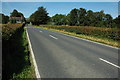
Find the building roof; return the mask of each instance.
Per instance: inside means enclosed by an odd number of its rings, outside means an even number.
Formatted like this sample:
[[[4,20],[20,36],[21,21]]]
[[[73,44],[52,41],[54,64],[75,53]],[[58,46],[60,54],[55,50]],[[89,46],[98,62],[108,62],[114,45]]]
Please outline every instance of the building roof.
[[[10,20],[12,19],[19,20],[23,20],[23,19],[22,15],[21,17],[12,17],[11,15]]]

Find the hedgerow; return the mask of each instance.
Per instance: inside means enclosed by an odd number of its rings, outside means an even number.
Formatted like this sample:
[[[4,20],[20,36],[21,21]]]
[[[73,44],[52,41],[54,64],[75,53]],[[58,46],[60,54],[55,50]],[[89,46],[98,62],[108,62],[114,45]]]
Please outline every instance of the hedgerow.
[[[92,36],[100,37],[114,40],[120,40],[120,36],[119,33],[120,35],[120,30],[117,28],[112,28],[98,27],[94,27],[80,26],[64,26],[50,25],[41,25],[41,26],[49,28],[63,30],[68,32],[72,32],[78,34],[88,35],[89,37],[89,35]]]
[[[2,39],[4,40],[8,40],[13,36],[14,36],[15,33],[20,30],[21,27],[22,29],[23,25],[24,24],[2,24]]]

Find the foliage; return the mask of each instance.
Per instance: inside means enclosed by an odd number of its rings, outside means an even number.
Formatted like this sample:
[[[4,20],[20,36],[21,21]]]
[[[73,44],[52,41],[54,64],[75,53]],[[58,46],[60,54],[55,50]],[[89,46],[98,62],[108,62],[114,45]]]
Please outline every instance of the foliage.
[[[57,14],[52,17],[52,21],[57,25],[66,25],[67,24],[66,17],[66,16],[61,14]]]
[[[78,19],[78,25],[81,26],[86,26],[86,12],[87,14],[86,9],[82,8],[81,7],[78,11],[78,15],[77,13]]]
[[[2,27],[2,39],[5,40],[9,40],[12,35],[16,33],[15,32],[24,24],[3,24]]]
[[[114,21],[117,25],[119,29],[120,27],[120,14],[118,17],[114,19]]]
[[[15,19],[11,19],[10,22],[11,24],[15,24],[16,22],[16,20]]]
[[[53,23],[54,21],[56,25],[65,25],[66,22],[66,25],[75,26],[90,26],[101,27],[105,27],[112,28],[117,27],[118,28],[120,22],[119,19],[120,16],[119,16],[115,19],[114,20],[110,14],[105,14],[103,10],[102,10],[98,12],[94,12],[91,10],[87,10],[83,8],[78,9],[74,8],[76,9],[72,9],[68,15],[66,17],[64,14],[65,22],[61,21],[62,18],[63,20],[63,16],[61,16],[62,14],[59,15],[57,14],[51,18],[55,18],[53,19]]]
[[[120,30],[116,28],[108,28],[94,27],[89,27],[85,26],[87,27],[81,26],[61,26],[53,25],[55,26],[51,25],[43,25],[41,26],[54,29],[63,30],[68,32],[72,32],[77,34],[81,34],[90,36],[94,36],[98,37],[105,38],[117,41],[120,40],[120,36],[119,33],[120,35]]]
[[[70,20],[69,25],[74,26],[72,25],[77,25],[78,19],[78,9],[75,9],[71,10],[69,17],[69,22]]]
[[[4,14],[0,14],[0,19],[1,17],[0,22],[1,24],[5,24],[9,22],[9,16],[5,16]]]
[[[10,12],[10,17],[23,17],[23,18],[22,22],[26,22],[26,20],[24,16],[21,12],[18,12],[15,8],[11,14]],[[10,23],[11,22],[12,23],[16,23],[16,20],[15,19],[11,19]]]
[[[33,78],[33,74],[34,75],[32,71],[33,71],[31,67],[31,65],[29,57],[28,43],[26,37],[26,35],[24,31],[24,24],[5,24],[3,25],[2,26],[2,52],[3,53],[2,57],[3,55],[2,59],[3,69],[2,67],[3,72],[2,75],[3,73],[2,79],[5,80],[13,79],[14,78],[16,80],[19,78]]]
[[[10,16],[14,17],[18,17],[25,16],[20,12],[19,12],[15,9],[14,9]]]
[[[46,8],[42,7],[39,7],[37,11],[36,11],[30,16],[30,20],[32,23],[34,25],[47,24],[47,23],[49,19],[48,12],[47,14]]]

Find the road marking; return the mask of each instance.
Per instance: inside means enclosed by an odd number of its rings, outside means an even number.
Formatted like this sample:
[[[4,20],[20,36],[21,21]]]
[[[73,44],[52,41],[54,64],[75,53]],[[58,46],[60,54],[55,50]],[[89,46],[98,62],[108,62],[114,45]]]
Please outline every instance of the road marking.
[[[29,44],[29,47],[33,61],[33,63],[35,70],[36,78],[40,78],[39,79],[41,78],[40,74],[38,70],[37,64],[35,58],[32,47],[30,39],[28,33],[27,29],[26,28],[26,32]]]
[[[99,57],[100,60],[105,62],[111,65],[120,69],[120,67],[104,59],[100,58]]]
[[[49,31],[61,34],[67,36],[78,39],[87,41],[88,42],[94,43],[97,44],[108,47],[115,49],[120,49],[120,48],[116,47],[115,47],[101,43],[89,40],[77,37],[71,35],[65,34],[62,33],[49,30],[47,31]],[[48,29],[43,29],[46,30]]]
[[[73,38],[74,38],[87,41],[87,42],[91,42],[97,44],[108,47],[116,49],[120,49],[120,48],[115,47],[108,45],[97,42],[96,42],[89,40],[77,37],[65,34],[62,34]]]
[[[44,31],[38,31],[42,33]]]
[[[51,35],[48,35],[51,37],[55,39],[59,39]]]

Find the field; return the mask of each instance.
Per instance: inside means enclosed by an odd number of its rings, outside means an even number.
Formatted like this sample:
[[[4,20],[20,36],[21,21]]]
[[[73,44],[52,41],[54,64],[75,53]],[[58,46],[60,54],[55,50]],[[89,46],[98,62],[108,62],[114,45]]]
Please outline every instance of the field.
[[[120,35],[118,34],[120,34],[120,30],[117,28],[109,28],[95,27],[80,26],[64,26],[50,25],[39,25],[41,26],[36,26],[39,27],[49,29],[64,33],[75,36],[82,38],[83,38],[99,42],[107,44],[112,46],[119,47],[120,47],[118,44],[120,39]]]
[[[31,61],[30,58],[30,53],[28,47],[28,43],[26,37],[25,29],[24,26],[26,25],[22,24],[6,24],[2,25],[2,51],[3,49],[2,54],[3,54],[2,56],[3,60],[2,58],[3,69],[2,67],[3,73],[2,72],[3,76],[2,78],[6,80],[11,79],[27,78],[31,78],[35,77],[34,72],[33,66],[32,65],[30,61]]]

